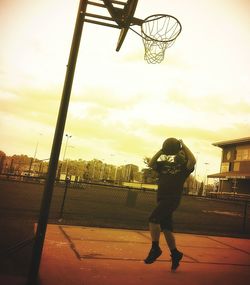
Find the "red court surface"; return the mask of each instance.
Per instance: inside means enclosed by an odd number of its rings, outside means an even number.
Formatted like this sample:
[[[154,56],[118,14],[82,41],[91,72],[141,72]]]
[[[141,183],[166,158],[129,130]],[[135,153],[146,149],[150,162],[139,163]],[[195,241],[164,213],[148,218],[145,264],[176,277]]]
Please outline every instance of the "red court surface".
[[[168,250],[162,235],[161,238],[161,247],[164,253],[154,264],[148,265],[144,264],[143,260],[146,256],[151,245],[150,236],[147,231],[114,229],[59,225],[48,225],[39,276],[39,285],[53,285],[57,284],[64,285],[141,285],[161,285],[165,284],[178,285],[182,284],[193,285],[229,285],[250,284],[250,240],[234,238],[188,234],[176,234],[177,245],[184,253],[184,257],[179,268],[176,272],[171,272],[170,268],[171,264]],[[23,279],[5,277],[6,284],[13,285],[25,284]]]

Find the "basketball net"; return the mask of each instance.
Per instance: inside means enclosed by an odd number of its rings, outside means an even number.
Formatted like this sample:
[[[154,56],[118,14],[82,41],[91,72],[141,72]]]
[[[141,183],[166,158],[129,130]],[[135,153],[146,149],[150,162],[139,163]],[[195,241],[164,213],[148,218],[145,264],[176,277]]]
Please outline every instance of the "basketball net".
[[[168,48],[172,46],[175,40],[180,33],[182,28],[180,22],[174,17],[169,15],[161,14],[156,14],[158,15],[153,15],[146,18],[142,24],[141,29],[141,34],[145,50],[144,58],[147,62],[152,64],[159,63],[164,59],[165,51]]]

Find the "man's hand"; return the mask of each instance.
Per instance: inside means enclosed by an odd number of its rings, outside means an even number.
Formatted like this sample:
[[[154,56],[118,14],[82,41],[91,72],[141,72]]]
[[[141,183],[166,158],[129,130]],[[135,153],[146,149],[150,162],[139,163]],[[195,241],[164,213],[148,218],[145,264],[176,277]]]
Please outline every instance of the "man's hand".
[[[152,157],[148,163],[148,166],[152,168],[154,168],[156,165],[156,163],[159,157],[164,154],[163,150],[162,149],[160,150]]]
[[[149,163],[151,159],[148,157],[144,157],[143,162],[144,160],[144,163],[148,166]]]
[[[192,169],[196,163],[196,160],[193,154],[190,150],[184,143],[180,138],[180,141],[182,145],[182,149],[185,153],[187,160],[187,167],[188,169]]]

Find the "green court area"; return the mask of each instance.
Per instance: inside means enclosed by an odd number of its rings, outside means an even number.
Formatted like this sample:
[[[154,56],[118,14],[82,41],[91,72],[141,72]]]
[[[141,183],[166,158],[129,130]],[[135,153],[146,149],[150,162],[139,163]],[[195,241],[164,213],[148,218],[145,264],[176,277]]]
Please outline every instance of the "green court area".
[[[150,213],[155,206],[156,196],[156,192],[119,187],[109,185],[93,184],[69,185],[67,191],[63,209],[62,204],[65,191],[65,184],[55,185],[50,210],[49,223],[58,223],[61,217],[64,224],[135,229],[147,229],[147,220]],[[193,196],[184,195],[180,206],[176,212],[174,217],[175,223],[175,230],[178,232],[185,232],[227,235],[246,235],[250,233],[249,218],[249,203],[244,201],[233,201],[219,200]],[[13,221],[17,220],[37,222],[44,186],[40,184],[8,181],[0,181],[0,204],[1,224],[9,220]]]

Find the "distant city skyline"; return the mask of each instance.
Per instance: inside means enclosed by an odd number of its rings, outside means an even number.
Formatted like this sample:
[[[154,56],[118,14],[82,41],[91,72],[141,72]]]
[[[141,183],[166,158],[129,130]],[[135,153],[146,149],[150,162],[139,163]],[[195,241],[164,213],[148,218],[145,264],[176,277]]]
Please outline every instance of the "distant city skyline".
[[[96,158],[115,165],[130,163],[144,167],[143,158],[152,156],[159,148],[167,137],[176,137],[182,139],[197,157],[197,176],[204,177],[205,174],[219,172],[221,153],[220,148],[213,146],[214,142],[240,138],[249,136],[250,114],[250,57],[249,53],[250,45],[250,2],[246,0],[209,0],[171,1],[157,0],[153,1],[139,0],[135,16],[142,19],[152,14],[161,13],[171,14],[179,19],[182,24],[183,30],[176,42],[166,53],[164,61],[160,64],[150,65],[143,60],[144,49],[140,37],[130,30],[119,53],[115,51],[119,30],[85,23],[80,48],[60,157],[62,161],[66,143],[66,134],[71,136],[68,140],[66,158],[89,160]],[[1,136],[0,147],[8,156],[23,154],[40,159],[49,159],[52,143],[78,5],[79,0],[45,0],[41,1],[25,0],[0,1],[0,97],[1,101],[0,118]]]

